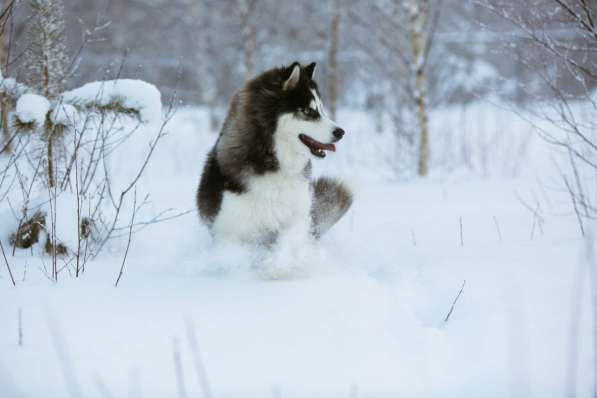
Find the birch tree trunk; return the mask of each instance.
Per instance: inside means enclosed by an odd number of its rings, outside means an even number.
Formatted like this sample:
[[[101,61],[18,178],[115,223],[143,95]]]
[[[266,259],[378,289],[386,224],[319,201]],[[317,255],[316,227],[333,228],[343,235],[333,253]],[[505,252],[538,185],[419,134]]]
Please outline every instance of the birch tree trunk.
[[[200,88],[200,99],[203,104],[207,105],[209,112],[209,121],[210,131],[216,131],[219,123],[216,112],[217,102],[215,75],[208,64],[208,59],[218,54],[214,54],[212,41],[209,34],[210,26],[208,20],[208,6],[203,2],[196,0],[187,0],[190,14],[192,18],[192,22],[193,34],[196,35],[197,42],[196,53],[196,61],[199,79],[201,83]]]
[[[8,123],[8,103],[4,97],[0,95],[0,127],[2,134],[2,139],[0,139],[0,150],[3,149],[5,153],[10,153],[11,149],[10,144],[10,134]],[[7,63],[8,43],[8,30],[5,25],[5,29],[0,33],[0,76],[4,76],[7,72],[4,67]],[[9,1],[5,0],[0,2],[0,6],[2,10],[9,4]]]
[[[418,1],[411,1],[409,5],[409,24],[412,58],[412,71],[414,75],[414,99],[417,110],[417,117],[419,132],[418,176],[426,176],[428,172],[429,150],[429,143],[428,120],[426,104],[426,86],[425,63],[427,52],[427,39],[424,32],[427,21],[429,7],[428,0],[422,0]]]
[[[331,8],[332,16],[330,26],[330,39],[328,55],[328,101],[330,105],[330,117],[335,120],[337,108],[338,86],[338,79],[337,60],[339,40],[339,29],[340,19],[339,0],[331,0]]]
[[[257,4],[257,0],[238,0],[238,5],[240,17],[241,30],[243,50],[245,74],[245,80],[249,79],[253,76],[254,70],[254,59],[256,48],[256,30],[254,25],[253,16],[255,8]]]

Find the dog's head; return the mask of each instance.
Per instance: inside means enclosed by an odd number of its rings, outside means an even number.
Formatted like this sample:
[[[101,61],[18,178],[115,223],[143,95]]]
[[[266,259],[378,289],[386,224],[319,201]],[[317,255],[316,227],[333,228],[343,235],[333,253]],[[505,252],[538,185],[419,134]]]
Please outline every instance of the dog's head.
[[[327,151],[336,151],[335,143],[343,137],[345,131],[327,117],[321,101],[317,85],[313,78],[316,63],[302,66],[296,62],[289,66],[271,69],[248,81],[245,85],[233,98],[228,116],[221,133],[216,151],[219,164],[230,174],[241,176],[248,165],[258,174],[281,169],[293,173],[303,171],[311,157],[324,158]]]
[[[317,84],[313,78],[316,64],[314,63],[304,66],[294,62],[292,65],[281,70],[283,80],[280,86],[283,108],[278,117],[275,139],[277,143],[286,146],[285,150],[312,155],[319,158],[324,158],[327,151],[335,151],[335,143],[343,137],[345,131],[328,117],[322,104]]]

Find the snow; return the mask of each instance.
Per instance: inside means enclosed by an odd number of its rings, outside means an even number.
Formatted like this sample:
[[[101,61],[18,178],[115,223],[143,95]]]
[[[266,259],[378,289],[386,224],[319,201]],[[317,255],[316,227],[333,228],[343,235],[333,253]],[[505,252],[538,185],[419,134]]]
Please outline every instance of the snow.
[[[84,106],[93,106],[93,104],[98,104],[102,106],[106,106],[112,104],[118,104],[126,108],[135,110],[139,112],[141,121],[146,122],[152,122],[161,119],[162,114],[161,95],[158,89],[153,85],[144,81],[129,79],[117,79],[119,80],[99,81],[88,83],[79,88],[64,93],[62,97],[64,102]]]
[[[486,104],[475,104],[466,109],[450,108],[431,114],[432,157],[437,173],[424,180],[400,180],[390,167],[394,153],[390,132],[374,135],[370,118],[358,111],[341,111],[338,120],[348,133],[336,152],[315,163],[315,173],[339,176],[356,190],[354,208],[317,244],[296,255],[309,261],[304,273],[283,281],[265,281],[251,267],[251,252],[235,246],[215,246],[195,213],[144,229],[134,236],[119,288],[112,286],[121,267],[125,239],[115,242],[76,279],[64,272],[56,285],[46,279],[43,262],[26,250],[7,257],[17,278],[17,288],[11,287],[3,264],[0,260],[0,395],[20,397],[108,396],[181,397],[174,358],[179,357],[185,396],[201,396],[189,330],[196,339],[212,396],[225,397],[345,397],[564,396],[572,349],[576,348],[577,397],[591,397],[593,380],[592,337],[589,269],[583,255],[583,240],[564,193],[541,182],[553,175],[551,150],[540,140],[529,137],[528,127],[512,115]],[[205,109],[180,109],[138,189],[152,194],[144,216],[153,216],[164,209],[193,210],[196,186],[205,156],[217,135],[209,130]],[[116,164],[123,165],[143,156],[147,146],[130,142]],[[534,216],[518,199],[541,203],[542,228],[533,228]],[[465,279],[466,284],[448,323],[443,321]],[[8,247],[4,221],[0,223],[0,240]],[[0,219],[5,221],[12,212],[2,203]],[[512,158],[519,150],[523,159],[514,169]],[[19,311],[22,319],[22,346],[19,342]],[[69,196],[58,207],[67,209]]]
[[[50,115],[51,120],[54,124],[58,125],[71,126],[76,124],[79,118],[79,114],[77,110],[73,105],[65,103],[57,103],[54,107]]]
[[[7,95],[14,98],[17,98],[29,91],[29,88],[26,86],[17,82],[14,78],[4,78],[0,73],[0,93]]]
[[[47,114],[50,108],[50,102],[44,97],[36,94],[26,93],[19,97],[16,104],[16,114],[19,120],[23,123],[34,123],[38,126],[42,126],[45,122]]]

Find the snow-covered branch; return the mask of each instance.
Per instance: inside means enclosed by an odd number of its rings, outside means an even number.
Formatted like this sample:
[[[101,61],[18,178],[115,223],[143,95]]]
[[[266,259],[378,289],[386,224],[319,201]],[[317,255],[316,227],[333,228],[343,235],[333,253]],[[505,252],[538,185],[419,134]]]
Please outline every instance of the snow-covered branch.
[[[153,85],[140,80],[124,79],[119,80],[99,81],[86,84],[79,88],[64,93],[61,98],[62,102],[73,106],[81,111],[104,112],[110,112],[118,114],[131,115],[138,117],[140,121],[146,123],[161,119],[162,110],[161,99],[161,95],[158,89]]]
[[[151,123],[160,120],[162,115],[161,95],[158,89],[151,84],[140,80],[124,79],[92,82],[70,91],[65,92],[56,99],[52,100],[35,93],[35,90],[11,78],[4,78],[0,76],[0,95],[14,107],[16,122],[23,126],[40,127],[47,121],[54,125],[72,125],[77,118],[79,114],[96,113],[109,113],[134,117],[143,123]]]

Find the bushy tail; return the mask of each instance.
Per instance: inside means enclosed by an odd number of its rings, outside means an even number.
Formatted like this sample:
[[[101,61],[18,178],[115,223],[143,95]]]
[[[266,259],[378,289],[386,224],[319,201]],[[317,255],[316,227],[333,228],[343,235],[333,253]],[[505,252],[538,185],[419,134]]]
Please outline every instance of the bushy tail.
[[[339,182],[330,178],[322,177],[312,183],[314,199],[311,211],[312,223],[312,232],[315,237],[319,238],[325,233],[347,212],[351,205],[353,200],[352,194],[346,186]]]

